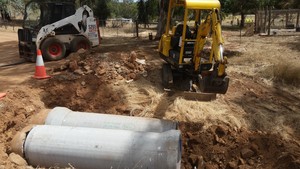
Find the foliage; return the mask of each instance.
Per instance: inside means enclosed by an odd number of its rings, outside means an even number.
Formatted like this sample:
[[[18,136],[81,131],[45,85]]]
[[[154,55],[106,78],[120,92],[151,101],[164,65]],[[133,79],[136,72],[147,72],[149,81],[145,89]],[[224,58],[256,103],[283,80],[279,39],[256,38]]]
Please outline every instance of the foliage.
[[[93,8],[93,6],[94,8],[96,4],[96,0],[75,0],[75,3],[74,0],[73,1],[77,6],[78,7],[84,5],[86,5]]]
[[[139,0],[137,7],[138,5],[138,18],[137,18],[140,23],[144,23],[144,24],[148,23],[148,17],[146,8],[144,0]]]
[[[220,0],[222,7],[222,11],[226,13],[237,14],[237,13],[241,14],[241,25],[243,28],[244,24],[244,18],[245,14],[255,13],[255,11],[264,9],[268,6],[269,7],[273,7],[276,9],[280,9],[289,8],[287,9],[294,8],[299,8],[300,6],[300,1],[298,0]]]
[[[221,0],[222,11],[226,13],[233,13],[231,14],[240,13],[251,13],[255,11],[258,7],[258,2],[261,2],[258,0]]]
[[[291,9],[292,8],[298,8],[299,10],[300,6],[300,1],[298,0],[278,0],[278,1],[275,5],[279,6],[279,8]]]
[[[136,19],[137,15],[137,6],[135,2],[132,1],[134,0],[125,0],[123,1],[125,2],[121,3],[117,0],[110,0],[110,2],[108,4],[109,8],[111,12],[111,15],[109,15],[113,18],[129,18]]]
[[[148,24],[151,19],[151,21],[156,20],[159,14],[159,8],[158,10],[159,3],[158,5],[158,0],[149,0],[143,1],[145,0],[139,0],[137,4],[138,8],[138,19],[140,23]]]
[[[106,21],[110,14],[110,11],[108,7],[107,2],[109,0],[99,0],[96,2],[96,6],[94,12],[96,17],[97,16],[99,18],[100,22],[100,26],[106,26]]]
[[[259,9],[263,9],[267,6],[272,6],[277,9],[285,9],[300,8],[300,1],[298,0],[220,0],[222,8],[222,11],[226,13],[242,13],[240,12],[247,13],[253,13],[257,10]]]
[[[158,5],[159,7],[158,1],[156,0],[147,0],[145,3],[146,12],[148,16],[149,20],[153,20],[156,19],[159,14]]]

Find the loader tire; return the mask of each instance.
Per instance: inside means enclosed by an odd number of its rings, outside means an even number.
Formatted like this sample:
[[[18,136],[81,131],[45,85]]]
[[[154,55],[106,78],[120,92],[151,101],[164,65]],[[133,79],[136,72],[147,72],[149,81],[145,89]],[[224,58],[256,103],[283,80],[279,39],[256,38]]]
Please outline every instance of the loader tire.
[[[80,49],[82,48],[86,50],[89,50],[91,47],[90,41],[86,38],[81,36],[79,36],[75,38],[71,41],[71,50],[72,52],[76,52]]]
[[[48,38],[42,43],[41,48],[43,56],[46,60],[53,61],[59,60],[63,58],[65,56],[66,52],[66,47],[61,41],[54,37],[49,37],[51,38]]]
[[[162,71],[162,83],[164,88],[170,89],[172,87],[173,83],[173,76],[171,66],[170,64],[163,64]]]

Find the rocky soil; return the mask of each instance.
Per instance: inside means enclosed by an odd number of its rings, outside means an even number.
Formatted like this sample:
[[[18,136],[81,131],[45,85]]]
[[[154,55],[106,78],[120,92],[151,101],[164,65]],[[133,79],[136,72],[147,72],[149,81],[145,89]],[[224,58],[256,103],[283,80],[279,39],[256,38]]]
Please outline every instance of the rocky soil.
[[[231,62],[227,71],[231,79],[229,90],[227,94],[218,96],[216,100],[209,102],[201,102],[193,100],[186,100],[176,94],[171,95],[165,91],[161,85],[160,72],[162,61],[158,56],[157,49],[157,42],[144,39],[122,38],[104,39],[102,47],[87,51],[80,51],[72,54],[64,60],[53,63],[46,69],[53,78],[41,81],[29,79],[20,85],[7,90],[7,96],[0,101],[0,168],[31,168],[24,159],[11,152],[9,144],[15,133],[31,123],[31,118],[44,108],[52,108],[56,106],[64,106],[76,111],[80,111],[138,116],[143,116],[168,119],[179,121],[183,144],[182,163],[182,169],[210,169],[225,168],[229,169],[264,168],[300,168],[300,93],[298,87],[275,81],[264,73],[269,70],[270,65],[277,65],[276,61],[269,59],[256,59],[252,57],[276,51],[286,50],[291,55],[285,56],[291,58],[297,55],[295,60],[299,59],[300,53],[299,48],[288,48],[280,44],[294,39],[283,40],[279,37],[264,39],[257,37],[251,37],[245,42],[241,44],[235,33],[231,32],[225,32],[228,43],[227,54]],[[252,49],[262,45],[266,41],[273,43],[265,51],[251,50],[246,46],[250,45]]]

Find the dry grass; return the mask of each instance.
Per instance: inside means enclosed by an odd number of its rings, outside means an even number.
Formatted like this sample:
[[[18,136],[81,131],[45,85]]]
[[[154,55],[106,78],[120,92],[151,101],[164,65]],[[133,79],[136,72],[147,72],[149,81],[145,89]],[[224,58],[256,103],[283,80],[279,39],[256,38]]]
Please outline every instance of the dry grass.
[[[289,62],[291,63],[279,63],[273,67],[273,74],[275,81],[283,82],[284,83],[293,85],[298,86],[300,85],[300,64],[298,63],[293,63]]]
[[[283,83],[284,84],[296,86],[300,86],[300,63],[298,62],[281,62],[279,63],[278,63],[268,67],[262,72],[263,76],[274,81],[275,82]]]
[[[204,124],[204,128],[206,128],[212,125],[217,124],[220,122],[223,122],[227,124],[232,127],[241,128],[241,127],[246,125],[245,121],[241,118],[242,114],[238,114],[234,113],[231,109],[221,98],[215,101],[209,102],[189,101],[182,98],[177,98],[166,114],[168,118],[175,120],[179,119],[183,121],[194,122],[200,122]]]
[[[177,121],[192,122],[203,123],[205,128],[218,123],[223,122],[227,124],[232,127],[239,128],[247,126],[246,122],[242,119],[243,113],[239,114],[232,110],[227,104],[221,96],[217,101],[208,102],[204,102],[185,100],[179,96],[173,97],[168,96],[162,89],[153,87],[150,82],[144,79],[139,79],[138,83],[134,82],[123,86],[122,90],[126,91],[126,99],[130,110],[131,110],[130,114],[135,116],[148,117],[153,117],[165,119],[169,119]],[[237,107],[233,109],[238,109],[239,112],[244,111]]]
[[[154,116],[156,107],[159,103],[163,94],[154,87],[147,81],[143,79],[139,80],[140,83],[131,83],[127,85],[124,85],[123,89],[122,90],[126,91],[126,92],[125,96],[130,110],[131,110],[130,115],[145,117],[152,117]]]

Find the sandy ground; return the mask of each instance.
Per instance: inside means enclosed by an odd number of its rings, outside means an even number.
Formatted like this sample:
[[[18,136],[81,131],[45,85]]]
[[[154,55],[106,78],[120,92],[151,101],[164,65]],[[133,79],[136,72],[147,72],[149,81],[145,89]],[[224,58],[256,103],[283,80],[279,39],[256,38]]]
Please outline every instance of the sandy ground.
[[[170,95],[164,91],[161,85],[161,66],[163,62],[159,57],[157,51],[158,42],[128,37],[110,37],[104,38],[100,47],[89,52],[73,54],[66,59],[58,62],[45,63],[48,71],[54,78],[42,81],[37,81],[31,78],[34,71],[34,64],[29,63],[13,66],[0,68],[0,90],[8,93],[7,97],[0,101],[0,168],[24,168],[28,167],[26,163],[18,161],[11,153],[9,143],[16,132],[28,124],[32,116],[44,108],[52,108],[56,106],[64,106],[73,110],[152,117],[179,121],[183,139],[182,169],[201,168],[300,168],[300,94],[299,87],[300,77],[299,73],[300,41],[300,36],[283,36],[267,37],[255,36],[238,38],[238,32],[224,31],[226,54],[229,58],[228,73],[230,77],[230,86],[226,95],[218,95],[216,100],[209,102],[204,102],[183,99],[179,94]],[[17,43],[14,34],[1,32],[0,59],[2,63],[17,59]],[[146,65],[139,64],[133,58],[145,59]],[[2,36],[8,39],[3,41]]]
[[[28,79],[30,76],[30,72],[34,72],[34,64],[22,64],[24,65],[15,66],[1,67],[0,74],[0,91],[3,92],[9,88],[21,83]],[[6,32],[2,31],[0,34],[0,49],[1,61],[0,66],[16,62],[22,61],[23,60],[19,58],[18,47],[18,40],[17,33],[13,32]]]

